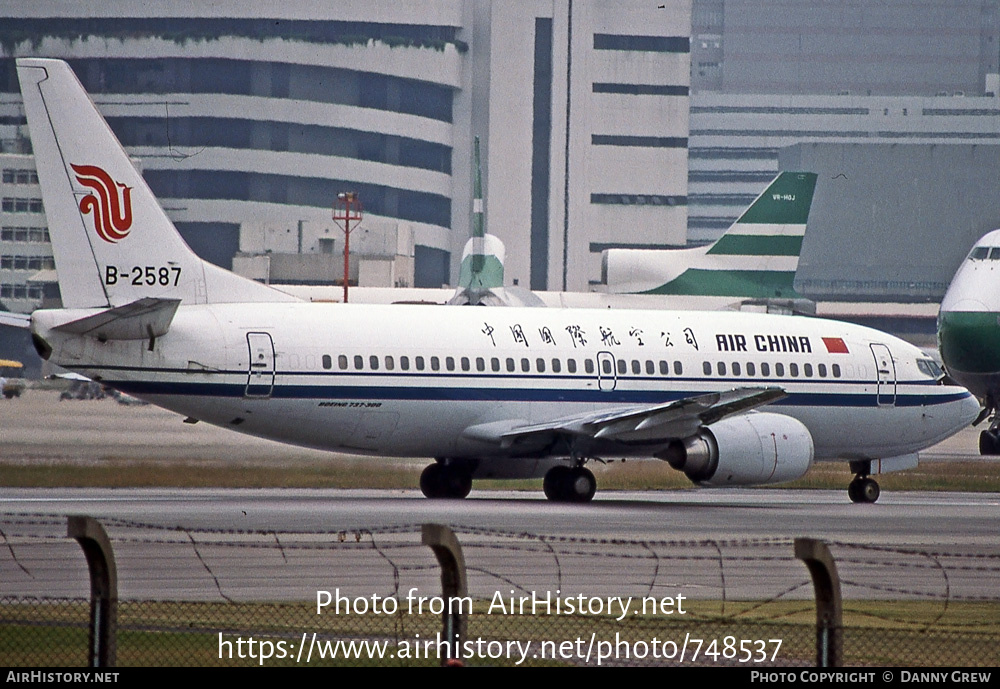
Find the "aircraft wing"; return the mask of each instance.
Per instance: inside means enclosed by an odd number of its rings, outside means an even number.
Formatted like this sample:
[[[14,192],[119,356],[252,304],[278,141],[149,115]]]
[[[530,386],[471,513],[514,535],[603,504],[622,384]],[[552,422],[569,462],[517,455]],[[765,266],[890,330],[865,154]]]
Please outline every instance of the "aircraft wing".
[[[647,442],[660,442],[666,439],[689,437],[702,426],[714,423],[724,418],[763,406],[786,396],[784,390],[778,387],[748,387],[685,398],[662,404],[621,409],[573,416],[538,424],[529,424],[498,431],[497,438],[504,447],[554,434],[589,437],[597,439],[638,443]]]
[[[25,329],[30,328],[30,315],[12,312],[0,311],[0,325],[3,325]]]

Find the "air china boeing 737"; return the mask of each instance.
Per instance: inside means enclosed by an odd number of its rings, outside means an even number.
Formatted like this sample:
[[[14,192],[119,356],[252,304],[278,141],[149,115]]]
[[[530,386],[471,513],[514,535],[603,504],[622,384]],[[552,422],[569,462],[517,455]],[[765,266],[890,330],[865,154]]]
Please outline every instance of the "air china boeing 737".
[[[596,490],[594,475],[583,466],[590,460],[630,457],[661,458],[702,486],[728,486],[774,483],[799,478],[818,460],[848,461],[857,475],[848,492],[855,502],[875,502],[880,487],[869,475],[916,466],[918,452],[968,425],[981,411],[966,389],[942,384],[939,368],[917,348],[876,330],[832,321],[749,313],[310,304],[202,261],[184,243],[67,65],[59,60],[21,59],[17,64],[65,308],[35,311],[30,322],[38,353],[54,363],[197,420],[304,446],[370,455],[435,457],[419,481],[427,497],[465,497],[474,478],[544,478],[544,493],[552,500],[588,502]]]

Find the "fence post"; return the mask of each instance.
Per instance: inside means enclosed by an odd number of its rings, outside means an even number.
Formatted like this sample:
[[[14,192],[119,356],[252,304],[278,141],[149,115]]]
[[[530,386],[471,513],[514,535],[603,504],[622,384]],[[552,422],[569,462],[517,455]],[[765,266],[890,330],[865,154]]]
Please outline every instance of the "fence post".
[[[442,637],[449,642],[447,646],[448,656],[441,659],[442,666],[459,664],[460,655],[459,651],[466,636],[466,616],[460,599],[467,598],[467,585],[466,570],[461,546],[456,536],[448,527],[437,524],[422,524],[422,544],[432,548],[441,568],[442,596],[446,604],[442,613]]]
[[[116,665],[117,605],[117,578],[116,567],[110,540],[98,520],[85,516],[67,516],[67,535],[77,540],[85,554],[90,575],[91,593],[90,622],[88,661],[89,667],[112,667]]]
[[[797,538],[794,542],[795,556],[806,564],[812,577],[816,601],[817,667],[840,667],[842,663],[842,606],[840,584],[834,559],[825,543],[819,540],[806,538]]]

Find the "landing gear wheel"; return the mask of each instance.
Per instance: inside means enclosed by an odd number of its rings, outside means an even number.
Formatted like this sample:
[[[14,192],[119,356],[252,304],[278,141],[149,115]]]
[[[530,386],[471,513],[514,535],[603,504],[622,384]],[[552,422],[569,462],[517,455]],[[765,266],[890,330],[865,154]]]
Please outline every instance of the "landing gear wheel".
[[[979,450],[981,455],[987,456],[1000,454],[1000,436],[995,431],[989,430],[985,430],[980,433],[979,442]]]
[[[425,497],[432,499],[463,499],[471,492],[472,480],[468,473],[456,468],[436,463],[425,468],[420,477],[420,487]]]
[[[543,491],[547,499],[551,501],[563,501],[562,492],[562,488],[566,482],[571,469],[563,465],[559,465],[550,469],[545,475],[543,482]]]
[[[848,493],[852,502],[857,503],[875,503],[878,499],[880,495],[880,488],[877,481],[869,477],[859,477],[852,480],[848,488]]]
[[[572,468],[560,465],[549,470],[546,474],[543,481],[543,489],[546,497],[553,502],[566,502],[583,503],[591,501],[596,492],[596,480],[592,472],[582,467]]]
[[[572,470],[566,483],[566,492],[568,501],[578,503],[583,503],[590,502],[593,498],[596,492],[596,480],[593,474],[587,468],[579,467]]]

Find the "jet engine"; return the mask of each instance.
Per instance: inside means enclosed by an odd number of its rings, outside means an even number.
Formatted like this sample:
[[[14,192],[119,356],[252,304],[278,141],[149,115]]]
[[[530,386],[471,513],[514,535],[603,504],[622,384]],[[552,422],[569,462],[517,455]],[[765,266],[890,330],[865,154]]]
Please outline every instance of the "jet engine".
[[[673,468],[683,471],[693,482],[708,486],[752,485],[790,481],[803,476],[812,465],[814,457],[813,440],[807,428],[798,420],[781,414],[761,412],[728,418],[701,429],[694,435],[674,442],[655,456],[668,462]]]

